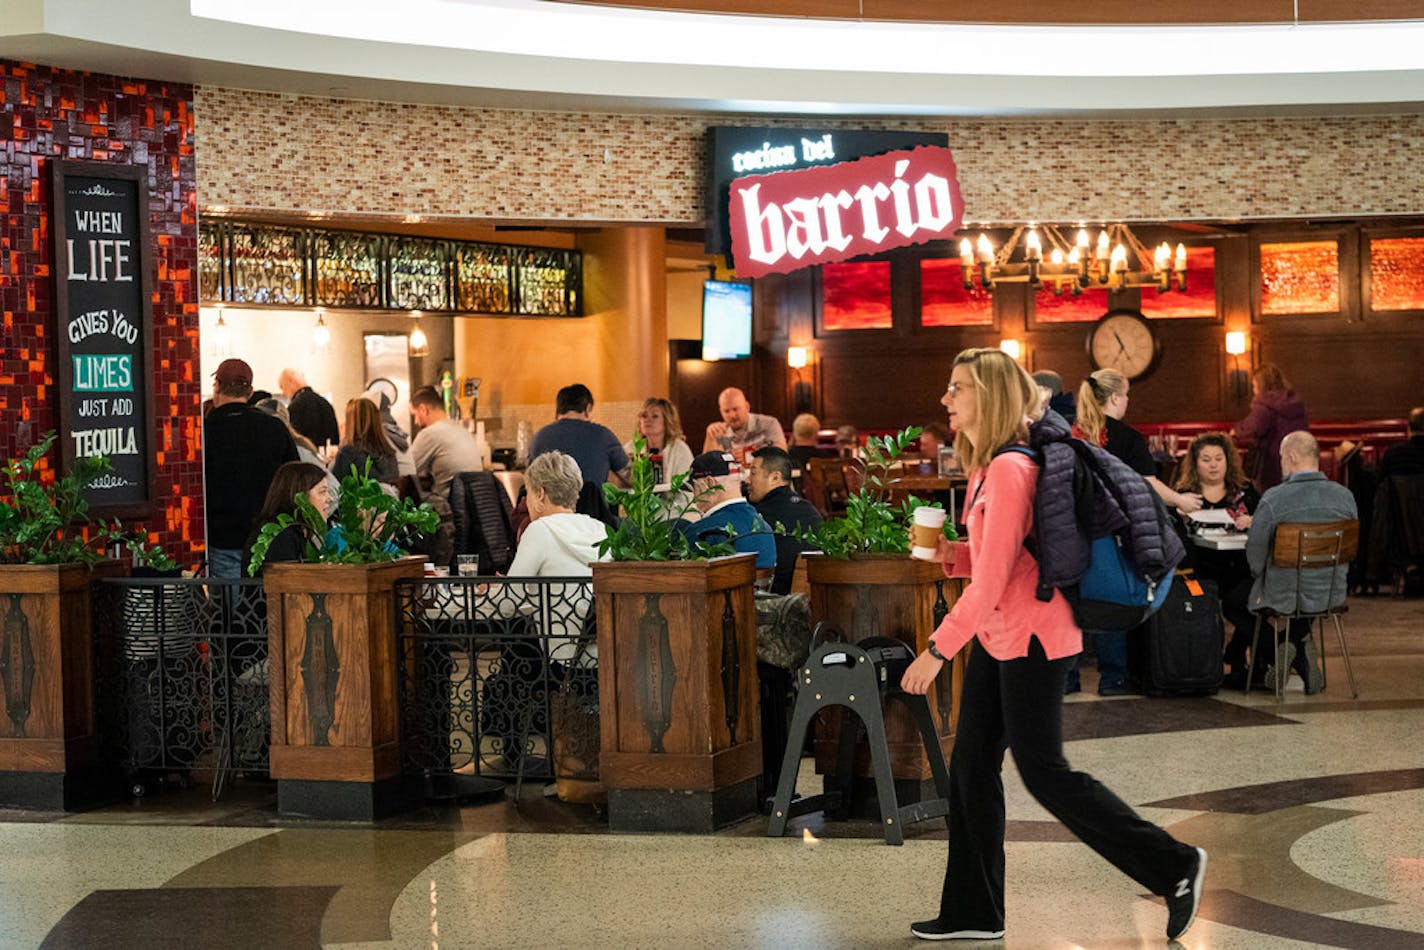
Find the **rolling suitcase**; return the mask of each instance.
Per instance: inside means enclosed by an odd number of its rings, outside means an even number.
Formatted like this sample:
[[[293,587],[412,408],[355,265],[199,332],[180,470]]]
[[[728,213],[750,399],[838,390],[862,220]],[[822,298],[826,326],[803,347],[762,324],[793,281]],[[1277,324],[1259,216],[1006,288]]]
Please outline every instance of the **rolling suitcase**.
[[[1145,692],[1151,695],[1211,695],[1220,688],[1223,677],[1223,623],[1215,584],[1185,573],[1176,576],[1163,606],[1138,629],[1138,677]]]

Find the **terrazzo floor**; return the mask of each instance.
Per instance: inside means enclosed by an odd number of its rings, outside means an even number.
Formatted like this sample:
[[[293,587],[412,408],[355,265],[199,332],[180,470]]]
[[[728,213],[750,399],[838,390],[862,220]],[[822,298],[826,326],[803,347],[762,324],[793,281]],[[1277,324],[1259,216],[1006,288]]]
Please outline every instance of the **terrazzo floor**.
[[[946,849],[943,823],[913,825],[903,848],[884,846],[874,821],[832,823],[815,814],[798,821],[794,838],[767,839],[762,818],[707,836],[610,834],[594,809],[558,803],[531,786],[522,801],[416,812],[371,826],[281,820],[271,785],[239,782],[215,805],[202,786],[78,815],[0,811],[0,948],[121,948],[716,947],[816,948],[913,947],[907,924],[933,914]],[[1068,756],[1153,820],[1211,854],[1201,915],[1180,945],[1199,948],[1424,947],[1424,601],[1365,597],[1353,602],[1347,625],[1361,697],[1350,699],[1340,658],[1330,650],[1328,690],[1307,698],[1295,679],[1281,705],[1269,694],[1226,693],[1198,699],[1097,698],[1085,670],[1085,694],[1070,698],[1065,715]],[[1009,820],[1006,939],[989,946],[1122,948],[1163,945],[1164,907],[1070,836],[1029,797],[1010,766],[1005,773]],[[815,786],[806,761],[797,787]]]

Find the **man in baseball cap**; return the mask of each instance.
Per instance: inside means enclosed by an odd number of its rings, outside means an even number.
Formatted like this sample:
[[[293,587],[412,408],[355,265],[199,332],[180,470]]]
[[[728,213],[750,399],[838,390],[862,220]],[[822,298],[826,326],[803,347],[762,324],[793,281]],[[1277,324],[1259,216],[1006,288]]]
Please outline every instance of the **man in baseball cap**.
[[[245,386],[250,394],[254,376],[252,369],[248,363],[243,360],[235,358],[229,358],[220,363],[214,374],[215,383],[219,387],[230,387]]]
[[[253,370],[247,362],[235,358],[222,361],[214,374],[213,407],[204,419],[203,449],[207,530],[208,571],[212,576],[237,577],[241,575],[243,552],[276,470],[285,462],[298,460],[297,449],[285,422],[246,403],[252,392]]]
[[[689,489],[702,516],[697,522],[679,521],[677,527],[694,545],[699,541],[714,543],[725,541],[730,537],[736,552],[756,554],[758,568],[774,568],[776,564],[776,547],[771,529],[742,495],[740,468],[731,454],[720,451],[709,451],[695,457],[689,471]]]

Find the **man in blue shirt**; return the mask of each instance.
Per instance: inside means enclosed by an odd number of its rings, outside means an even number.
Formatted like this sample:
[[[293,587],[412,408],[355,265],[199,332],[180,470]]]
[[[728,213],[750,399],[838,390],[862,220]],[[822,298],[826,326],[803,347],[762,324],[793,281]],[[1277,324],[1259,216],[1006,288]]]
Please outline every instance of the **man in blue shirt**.
[[[727,540],[730,533],[736,552],[757,554],[757,568],[774,568],[776,564],[776,548],[773,532],[753,506],[742,496],[740,471],[731,454],[712,450],[694,458],[690,470],[689,490],[696,494],[696,504],[703,517],[696,522],[678,521],[677,528],[694,544],[700,541],[715,543]]]
[[[577,463],[586,483],[603,484],[611,475],[617,484],[626,486],[629,460],[617,437],[611,430],[591,420],[594,401],[590,390],[584,384],[573,384],[559,390],[556,399],[556,420],[536,433],[529,447],[529,461],[542,454],[557,450],[573,458]]]
[[[1304,429],[1288,433],[1281,442],[1279,454],[1284,481],[1263,493],[1248,530],[1246,556],[1255,578],[1249,604],[1254,611],[1268,608],[1288,615],[1298,606],[1307,611],[1319,611],[1345,603],[1348,565],[1303,571],[1298,588],[1295,571],[1284,570],[1265,571],[1272,554],[1276,525],[1284,523],[1321,523],[1357,519],[1356,500],[1345,487],[1328,479],[1319,469],[1320,451],[1316,438]],[[1324,681],[1307,620],[1291,620],[1288,629],[1289,635],[1278,656],[1272,659],[1266,675],[1266,684],[1274,689],[1277,677],[1288,677],[1292,668],[1302,676],[1307,694],[1318,692]],[[1263,627],[1261,638],[1269,645],[1269,632]]]

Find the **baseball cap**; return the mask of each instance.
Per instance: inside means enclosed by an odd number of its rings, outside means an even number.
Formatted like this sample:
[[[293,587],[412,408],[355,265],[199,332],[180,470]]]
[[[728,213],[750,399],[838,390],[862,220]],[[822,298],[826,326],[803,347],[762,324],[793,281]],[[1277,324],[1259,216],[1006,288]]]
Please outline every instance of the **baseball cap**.
[[[732,455],[719,451],[709,451],[696,456],[692,461],[689,473],[692,478],[713,477],[722,477],[737,473],[740,469]]]
[[[253,371],[249,364],[241,359],[231,358],[220,363],[214,374],[214,378],[219,385],[226,385],[232,383],[243,383],[250,386],[253,380]]]

